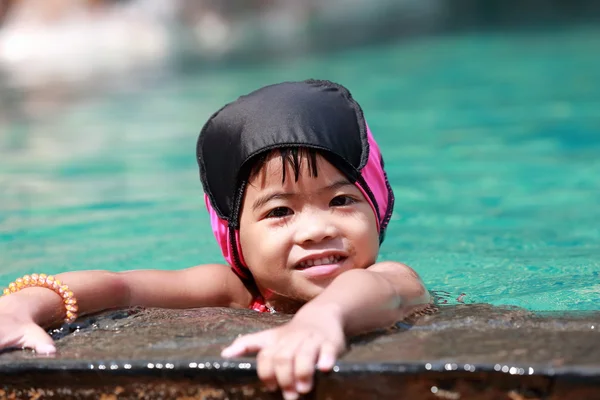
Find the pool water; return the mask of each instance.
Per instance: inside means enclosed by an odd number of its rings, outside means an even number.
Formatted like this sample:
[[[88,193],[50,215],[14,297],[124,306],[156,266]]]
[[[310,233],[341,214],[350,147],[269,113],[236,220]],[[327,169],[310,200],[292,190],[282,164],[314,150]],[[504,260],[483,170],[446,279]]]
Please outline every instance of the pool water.
[[[370,125],[380,143],[398,202],[380,258],[404,261],[419,271],[429,289],[441,291],[450,303],[460,301],[515,305],[534,310],[596,310],[600,280],[600,28],[580,27],[547,32],[469,34],[425,38],[274,63],[174,75],[144,86],[86,99],[51,116],[25,121],[13,121],[0,127],[0,286],[23,274],[39,271],[53,273],[75,269],[107,269],[117,271],[142,268],[176,269],[209,262],[222,262],[203,204],[195,159],[195,139],[206,118],[223,104],[264,84],[314,77],[335,80],[347,86],[362,105]]]

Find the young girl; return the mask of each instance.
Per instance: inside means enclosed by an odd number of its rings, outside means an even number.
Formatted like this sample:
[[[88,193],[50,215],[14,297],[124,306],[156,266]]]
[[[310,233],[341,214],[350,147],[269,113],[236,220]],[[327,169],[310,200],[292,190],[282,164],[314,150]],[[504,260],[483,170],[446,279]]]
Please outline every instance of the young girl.
[[[281,388],[286,399],[292,399],[311,390],[315,366],[324,372],[333,368],[336,359],[345,349],[346,337],[387,326],[428,305],[431,299],[418,275],[409,267],[397,262],[377,262],[378,251],[392,213],[394,197],[383,168],[383,161],[359,106],[344,87],[330,82],[309,80],[268,86],[242,97],[218,111],[206,123],[199,136],[197,152],[201,180],[214,234],[229,265],[204,265],[178,271],[145,270],[116,273],[101,271],[69,272],[53,277],[31,275],[15,281],[0,299],[0,348],[27,347],[42,353],[56,352],[52,340],[43,329],[63,319],[73,320],[80,314],[112,308],[134,306],[173,308],[189,308],[202,306],[248,308],[260,311],[296,313],[290,322],[276,328],[240,337],[221,353],[228,358],[257,352],[257,368],[260,379],[271,389]]]

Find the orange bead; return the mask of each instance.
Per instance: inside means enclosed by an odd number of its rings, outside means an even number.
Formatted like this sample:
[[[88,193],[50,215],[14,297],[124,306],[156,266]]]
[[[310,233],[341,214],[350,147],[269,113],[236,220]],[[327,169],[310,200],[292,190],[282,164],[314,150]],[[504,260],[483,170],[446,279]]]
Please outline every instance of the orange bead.
[[[66,305],[66,309],[71,312],[76,313],[78,311],[78,307],[75,305]]]

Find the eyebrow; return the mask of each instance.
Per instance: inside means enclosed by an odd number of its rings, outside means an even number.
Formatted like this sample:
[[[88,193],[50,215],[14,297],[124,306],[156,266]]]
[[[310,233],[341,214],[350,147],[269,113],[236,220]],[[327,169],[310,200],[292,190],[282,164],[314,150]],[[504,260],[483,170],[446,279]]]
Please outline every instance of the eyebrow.
[[[261,196],[255,200],[252,207],[253,211],[255,211],[263,206],[269,202],[276,199],[288,199],[298,195],[300,193],[294,192],[274,192]],[[336,181],[331,184],[320,189],[316,192],[320,193],[337,190],[343,187],[350,186],[354,186],[351,182],[346,179],[341,179]]]

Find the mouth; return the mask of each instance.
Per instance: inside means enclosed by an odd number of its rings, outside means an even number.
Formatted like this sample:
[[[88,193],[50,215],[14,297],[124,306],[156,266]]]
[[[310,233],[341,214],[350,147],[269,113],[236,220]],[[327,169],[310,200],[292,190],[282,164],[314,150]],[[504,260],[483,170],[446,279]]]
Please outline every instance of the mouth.
[[[326,265],[333,265],[338,264],[343,262],[347,257],[338,254],[334,254],[336,255],[323,256],[316,258],[311,258],[300,261],[296,266],[295,269],[300,270],[305,270],[312,267],[316,267]]]

